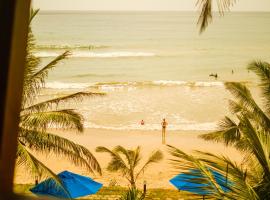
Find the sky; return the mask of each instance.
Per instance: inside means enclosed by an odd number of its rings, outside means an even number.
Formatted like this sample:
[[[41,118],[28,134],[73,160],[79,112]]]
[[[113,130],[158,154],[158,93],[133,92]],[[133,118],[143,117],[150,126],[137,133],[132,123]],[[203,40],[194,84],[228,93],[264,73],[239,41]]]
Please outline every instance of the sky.
[[[195,11],[199,8],[195,7],[197,0],[33,0],[33,4],[34,8],[39,8],[42,10],[172,10],[191,11]],[[237,0],[234,6],[231,10],[234,11],[270,11],[270,0]]]

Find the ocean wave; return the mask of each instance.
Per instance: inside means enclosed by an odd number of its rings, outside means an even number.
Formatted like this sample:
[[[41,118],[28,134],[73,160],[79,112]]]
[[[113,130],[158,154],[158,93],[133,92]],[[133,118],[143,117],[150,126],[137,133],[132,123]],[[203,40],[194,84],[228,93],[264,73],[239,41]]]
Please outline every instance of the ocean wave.
[[[46,89],[47,88],[58,89],[82,89],[89,88],[93,87],[104,91],[110,91],[122,89],[129,89],[127,90],[135,89],[141,87],[179,87],[183,86],[188,87],[223,87],[225,83],[218,81],[200,81],[196,82],[190,81],[170,81],[160,80],[158,81],[148,81],[138,82],[134,81],[128,82],[108,82],[86,83],[75,83],[53,82],[49,82],[45,84]]]
[[[160,80],[156,81],[151,81],[135,82],[137,81],[131,82],[105,82],[95,83],[94,86],[99,88],[102,90],[114,90],[127,88],[132,89],[142,87],[223,87],[224,85],[224,83],[220,81],[177,81],[163,80]]]
[[[111,46],[101,45],[37,45],[35,48],[35,49],[40,50],[72,50],[81,49],[86,50],[101,49],[108,48]]]
[[[55,82],[48,82],[46,83],[45,84],[45,88],[54,89],[83,89],[88,87],[92,85],[93,84],[83,83],[71,83]]]
[[[160,124],[147,124],[143,126],[139,125],[140,124],[135,124],[120,126],[108,126],[93,124],[95,123],[86,122],[85,125],[86,128],[106,129],[109,130],[147,130],[156,131],[161,129]],[[181,124],[169,125],[167,128],[167,130],[176,131],[180,130],[189,131],[212,131],[217,130],[217,122],[207,122],[203,123],[185,123]]]
[[[104,52],[100,53],[89,51],[72,51],[72,53],[70,56],[70,57],[81,58],[111,58],[130,57],[151,57],[156,56],[156,54],[151,52],[132,52],[124,51],[108,52]],[[44,58],[49,57],[56,57],[60,54],[59,53],[50,51],[41,51],[35,53],[35,56]]]
[[[126,75],[124,74],[101,74],[87,73],[83,73],[85,74],[80,74],[72,76],[72,77],[77,78],[94,77],[120,77]]]

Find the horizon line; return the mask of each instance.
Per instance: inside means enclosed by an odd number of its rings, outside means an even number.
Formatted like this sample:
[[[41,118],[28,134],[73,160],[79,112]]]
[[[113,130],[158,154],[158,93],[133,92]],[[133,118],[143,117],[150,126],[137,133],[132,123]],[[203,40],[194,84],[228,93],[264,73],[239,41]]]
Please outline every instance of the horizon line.
[[[201,11],[193,10],[85,10],[87,9],[83,10],[76,9],[72,10],[58,9],[40,9],[40,12],[192,12],[196,13]],[[270,12],[270,10],[235,10],[231,11],[225,11],[225,13],[236,13],[234,12],[241,13],[248,13],[246,12],[253,13],[257,13],[261,12],[263,13]],[[212,11],[215,13],[219,13],[219,11]]]

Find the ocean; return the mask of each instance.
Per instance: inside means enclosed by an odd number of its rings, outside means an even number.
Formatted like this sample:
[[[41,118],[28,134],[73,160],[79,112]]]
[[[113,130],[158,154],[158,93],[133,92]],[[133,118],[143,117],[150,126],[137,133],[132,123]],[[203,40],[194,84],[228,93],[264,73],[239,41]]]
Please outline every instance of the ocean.
[[[46,64],[53,58],[66,50],[70,50],[72,55],[50,73],[43,91],[38,100],[60,96],[79,91],[98,91],[107,93],[104,97],[95,97],[69,103],[64,106],[78,109],[85,117],[85,126],[89,128],[100,128],[118,130],[160,130],[162,118],[166,118],[169,124],[168,130],[214,130],[219,120],[229,114],[227,100],[232,97],[225,89],[223,83],[227,81],[244,82],[256,91],[256,76],[245,68],[250,61],[260,59],[270,61],[270,13],[226,13],[224,17],[215,17],[213,22],[203,34],[199,34],[197,23],[198,13],[186,12],[97,12],[42,12],[38,14],[32,25],[37,45],[34,53],[42,58],[42,64]],[[217,74],[217,78],[208,76],[212,73]],[[145,126],[139,125],[143,118]]]

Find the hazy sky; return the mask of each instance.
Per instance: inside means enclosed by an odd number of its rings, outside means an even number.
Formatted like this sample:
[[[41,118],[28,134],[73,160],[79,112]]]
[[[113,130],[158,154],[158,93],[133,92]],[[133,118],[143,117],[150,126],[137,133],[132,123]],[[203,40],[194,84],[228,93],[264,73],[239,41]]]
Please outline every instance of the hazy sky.
[[[33,0],[34,7],[43,10],[196,10],[195,3],[196,5],[197,0]],[[232,10],[239,11],[270,11],[270,0],[239,0],[235,5]]]

